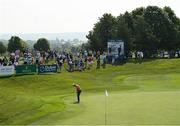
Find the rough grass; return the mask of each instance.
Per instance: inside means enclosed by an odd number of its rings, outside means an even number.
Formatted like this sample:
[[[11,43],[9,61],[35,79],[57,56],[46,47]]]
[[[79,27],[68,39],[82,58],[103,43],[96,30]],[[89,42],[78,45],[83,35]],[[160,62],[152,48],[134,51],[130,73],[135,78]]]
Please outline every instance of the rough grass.
[[[130,61],[123,65],[119,66],[115,66],[107,65],[105,69],[96,70],[94,65],[91,70],[87,70],[83,72],[77,72],[69,73],[64,70],[60,73],[55,74],[33,75],[28,75],[16,76],[5,78],[0,78],[0,124],[77,124],[75,125],[82,124],[104,124],[104,90],[107,89],[110,93],[109,103],[108,112],[108,124],[180,124],[178,118],[180,115],[180,99],[179,91],[180,89],[180,59],[162,59],[160,60],[146,60],[141,63],[138,63],[134,61]],[[73,103],[76,99],[72,84],[74,82],[80,83],[83,90],[82,97],[82,103],[79,105]],[[93,113],[100,113],[98,114]]]

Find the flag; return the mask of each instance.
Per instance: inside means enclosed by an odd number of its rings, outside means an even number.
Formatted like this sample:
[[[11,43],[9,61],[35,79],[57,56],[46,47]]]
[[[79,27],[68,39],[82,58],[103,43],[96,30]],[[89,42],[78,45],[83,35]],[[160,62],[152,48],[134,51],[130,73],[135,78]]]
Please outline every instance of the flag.
[[[106,89],[105,92],[105,96],[108,96],[108,93]]]

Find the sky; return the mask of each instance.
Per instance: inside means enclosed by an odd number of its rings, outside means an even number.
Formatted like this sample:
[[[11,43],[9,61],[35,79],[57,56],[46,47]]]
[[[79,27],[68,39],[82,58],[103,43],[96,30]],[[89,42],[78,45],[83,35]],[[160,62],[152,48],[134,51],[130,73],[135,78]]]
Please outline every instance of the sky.
[[[174,11],[179,18],[180,16],[180,0],[0,0],[0,33],[53,33],[76,32],[87,32],[91,30],[97,21],[100,16],[101,18],[104,13],[110,13],[115,16],[122,14],[126,11],[130,11],[129,12],[138,7],[146,7],[149,5],[153,5],[161,7],[170,6]]]

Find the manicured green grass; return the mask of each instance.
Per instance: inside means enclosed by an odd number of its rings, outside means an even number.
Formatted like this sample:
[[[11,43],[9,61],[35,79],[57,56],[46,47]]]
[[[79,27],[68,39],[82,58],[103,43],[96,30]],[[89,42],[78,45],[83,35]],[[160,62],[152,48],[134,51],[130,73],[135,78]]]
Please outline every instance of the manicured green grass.
[[[180,124],[179,118],[180,116],[180,59],[163,59],[161,60],[148,60],[138,63],[132,61],[120,66],[115,66],[107,65],[105,69],[96,70],[94,65],[91,70],[87,70],[83,72],[77,72],[69,73],[64,70],[60,73],[55,74],[33,75],[15,76],[7,78],[0,78],[0,124],[35,124],[39,125],[42,124],[73,125],[77,125],[81,124],[85,125],[89,124],[94,125],[105,125],[105,97],[104,92],[107,88],[109,95],[107,98],[107,124],[112,125],[116,124],[119,125],[129,125],[144,124],[148,125],[153,124],[160,124],[165,125]],[[76,100],[76,95],[72,85],[73,82],[81,83],[80,84],[83,90],[81,97],[81,104],[76,104],[72,103]]]
[[[167,124],[171,125],[176,124],[180,124],[179,116],[180,114],[180,100],[178,100],[180,96],[180,92],[172,92],[167,91],[165,92],[132,92],[126,93],[128,92],[123,92],[119,93],[109,92],[109,95],[106,100],[107,100],[107,108],[106,113],[107,119],[106,124],[113,125],[120,125],[118,124],[124,125],[124,124],[128,125],[132,125],[136,124],[141,125],[148,125],[152,124],[153,125],[158,124],[160,125]],[[87,125],[89,124],[94,125],[100,125],[105,124],[105,98],[104,94],[95,94],[88,95],[88,93],[86,97],[86,95],[81,98],[87,100],[82,102],[79,106],[84,110],[78,114],[77,115],[70,118],[61,119],[57,119],[54,123],[50,121],[54,119],[54,115],[58,116],[58,113],[57,113],[46,118],[47,119],[40,122],[43,124],[47,124],[49,121],[52,124],[57,124],[68,125],[66,124],[76,125],[80,124]],[[66,99],[66,103],[71,104],[72,98],[68,98],[70,99]],[[74,110],[69,110],[69,112],[73,111]],[[38,124],[39,122],[35,123]],[[60,112],[59,115],[60,117]]]

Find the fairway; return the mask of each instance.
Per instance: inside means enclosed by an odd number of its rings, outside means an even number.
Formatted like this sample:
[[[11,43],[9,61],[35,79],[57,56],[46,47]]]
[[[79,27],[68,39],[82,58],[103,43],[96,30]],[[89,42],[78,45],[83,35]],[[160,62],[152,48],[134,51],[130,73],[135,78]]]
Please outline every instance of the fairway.
[[[105,125],[105,97],[106,99],[107,106],[106,113],[106,124],[109,125],[179,125],[180,123],[179,116],[180,118],[180,59],[165,59],[163,60],[152,60],[145,61],[140,64],[139,63],[129,62],[121,66],[115,66],[107,65],[106,69],[95,70],[95,66],[89,71],[69,73],[65,71],[56,74],[34,75],[27,75],[4,78],[0,78],[0,125],[7,124],[11,125],[14,124],[22,124],[29,125],[33,124],[38,125],[81,125]],[[81,84],[82,89],[81,100],[81,104],[73,104],[76,99],[76,95],[72,86],[73,81]],[[105,93],[106,88],[109,94],[106,98]]]

